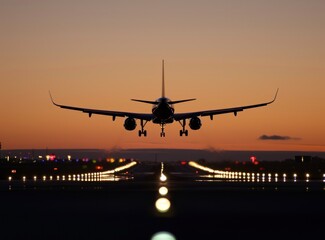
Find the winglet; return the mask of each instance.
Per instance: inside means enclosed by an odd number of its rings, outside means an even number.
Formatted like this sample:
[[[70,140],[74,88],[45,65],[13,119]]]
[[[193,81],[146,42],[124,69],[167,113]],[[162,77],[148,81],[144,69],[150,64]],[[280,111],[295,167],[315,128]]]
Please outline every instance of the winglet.
[[[59,105],[55,103],[52,96],[50,90],[49,93],[52,103],[56,106],[60,106]]]
[[[276,99],[278,94],[279,88],[278,88],[275,95],[273,100],[269,102],[269,104],[274,102]]]

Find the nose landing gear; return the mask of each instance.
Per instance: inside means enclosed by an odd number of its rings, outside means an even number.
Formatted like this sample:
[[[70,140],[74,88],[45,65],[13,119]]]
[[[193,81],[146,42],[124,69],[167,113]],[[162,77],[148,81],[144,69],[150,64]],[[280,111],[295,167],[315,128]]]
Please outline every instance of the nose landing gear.
[[[161,135],[161,137],[165,137],[165,131],[164,133],[165,125],[163,122],[161,125],[160,123],[161,129],[160,137]]]

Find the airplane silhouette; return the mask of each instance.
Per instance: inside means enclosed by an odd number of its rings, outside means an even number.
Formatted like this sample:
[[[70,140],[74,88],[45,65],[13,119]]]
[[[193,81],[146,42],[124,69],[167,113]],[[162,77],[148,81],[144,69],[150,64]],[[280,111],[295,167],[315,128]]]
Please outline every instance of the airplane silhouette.
[[[50,92],[50,97],[53,104],[61,108],[79,111],[86,113],[91,117],[94,114],[112,116],[114,122],[117,117],[126,117],[124,124],[124,128],[129,131],[135,130],[136,126],[137,126],[136,119],[139,119],[141,128],[138,132],[139,137],[143,136],[147,137],[147,132],[144,128],[149,121],[151,121],[155,124],[159,124],[161,128],[160,136],[165,138],[165,125],[173,123],[174,121],[178,121],[182,127],[180,131],[180,136],[184,135],[188,137],[188,131],[186,128],[186,120],[189,120],[189,126],[192,130],[196,130],[200,129],[202,125],[199,117],[209,116],[212,121],[214,115],[232,113],[237,117],[237,113],[242,111],[245,109],[255,108],[265,106],[274,102],[278,93],[278,88],[272,101],[256,104],[230,108],[198,111],[181,113],[175,113],[174,104],[196,100],[194,98],[182,100],[172,101],[165,96],[164,62],[162,59],[162,96],[154,101],[132,99],[130,100],[153,105],[152,109],[152,113],[140,113],[93,109],[78,107],[63,105],[55,103]]]

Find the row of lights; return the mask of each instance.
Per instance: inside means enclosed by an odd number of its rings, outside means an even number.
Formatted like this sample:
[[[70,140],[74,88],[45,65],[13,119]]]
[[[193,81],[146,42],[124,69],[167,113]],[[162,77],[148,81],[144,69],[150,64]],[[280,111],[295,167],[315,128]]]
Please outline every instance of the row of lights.
[[[118,167],[112,170],[105,171],[101,172],[95,172],[82,174],[64,175],[61,176],[57,175],[55,179],[53,176],[46,177],[48,176],[43,176],[41,180],[45,181],[49,179],[50,181],[54,180],[61,181],[116,181],[117,179],[114,174],[130,168],[136,165],[138,163],[134,161],[131,162],[123,166]],[[38,176],[34,176],[32,180],[37,181],[38,180]],[[12,181],[13,180],[12,176],[8,176],[8,181]],[[24,182],[28,179],[24,176],[23,175],[22,180]]]
[[[267,181],[266,180],[266,177],[269,182],[273,181],[272,180],[272,174],[270,173],[266,174],[264,173],[260,173],[238,172],[232,172],[228,171],[216,170],[210,168],[199,164],[193,161],[189,161],[188,165],[200,170],[210,173],[212,174],[207,177],[222,179],[233,180],[244,180],[251,181],[249,180],[256,181],[260,181],[260,177],[263,182]],[[279,175],[280,174],[277,173],[273,174],[274,180],[276,183],[279,179]],[[310,178],[311,177],[309,173],[305,173],[305,178],[306,182],[309,182]],[[283,172],[282,177],[283,182],[287,182],[287,174]],[[298,177],[298,176],[295,172],[293,175],[293,181],[296,182]],[[323,182],[325,182],[325,174],[323,174]]]
[[[165,214],[170,211],[171,203],[167,196],[168,194],[168,189],[166,186],[167,177],[164,173],[164,164],[165,163],[161,162],[161,167],[159,179],[160,179],[159,189],[158,190],[159,196],[155,203],[156,210],[161,214]],[[165,239],[172,240],[176,240],[175,236],[169,232],[165,231],[161,231],[154,234],[151,238],[151,240],[160,240]]]
[[[163,213],[165,213],[169,211],[171,204],[168,198],[167,199],[168,189],[165,185],[166,181],[167,181],[167,177],[164,173],[164,164],[162,161],[161,163],[160,180],[160,187],[158,191],[159,193],[159,198],[156,200],[155,205],[156,208],[158,212]]]

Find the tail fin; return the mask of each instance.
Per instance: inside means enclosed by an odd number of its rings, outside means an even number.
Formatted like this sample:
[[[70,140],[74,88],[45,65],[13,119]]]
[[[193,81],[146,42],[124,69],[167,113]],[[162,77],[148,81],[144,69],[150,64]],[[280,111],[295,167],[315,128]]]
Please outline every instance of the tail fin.
[[[162,60],[162,98],[165,98],[165,87],[164,72],[164,60]]]
[[[164,69],[164,60],[162,60],[162,96],[160,97],[165,98],[165,86]],[[141,100],[136,99],[132,99],[130,100],[134,101],[150,104],[156,104],[159,102],[155,101]],[[173,104],[182,103],[184,102],[196,100],[196,99],[192,98],[194,99],[189,99],[173,101],[169,101],[169,104]]]

